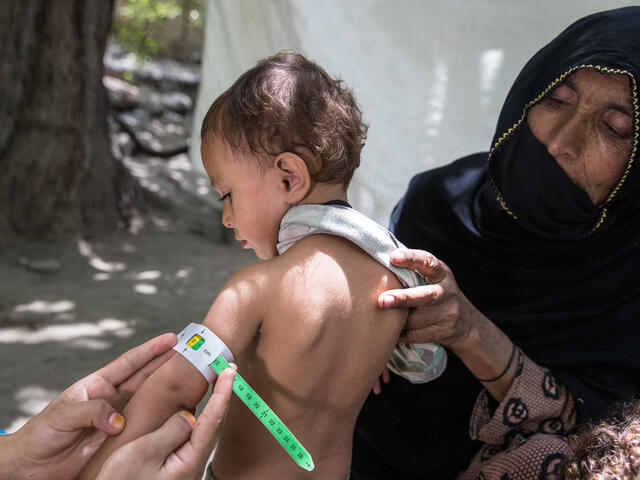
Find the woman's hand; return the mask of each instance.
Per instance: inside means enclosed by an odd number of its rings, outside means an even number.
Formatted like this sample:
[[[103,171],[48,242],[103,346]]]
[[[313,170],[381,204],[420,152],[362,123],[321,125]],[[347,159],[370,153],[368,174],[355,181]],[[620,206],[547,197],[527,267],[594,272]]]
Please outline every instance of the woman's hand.
[[[1,438],[2,464],[5,459],[15,465],[15,472],[7,478],[28,478],[69,479],[77,476],[88,460],[108,436],[120,433],[124,426],[124,418],[119,413],[143,381],[173,355],[171,348],[176,342],[176,335],[168,333],[155,338],[127,352],[106,366],[72,385],[49,404],[41,413],[34,417],[15,433]]]
[[[156,431],[139,438],[121,447],[112,454],[103,466],[96,480],[109,480],[119,478],[127,478],[139,480],[200,480],[217,439],[219,427],[223,420],[228,407],[235,372],[231,369],[224,369],[218,377],[212,394],[197,422],[190,412],[182,411],[172,416]]]
[[[415,270],[425,278],[427,285],[412,288],[386,291],[379,296],[378,303],[381,308],[412,307],[399,341],[410,343],[438,343],[447,347],[458,356],[476,378],[489,380],[479,380],[498,402],[505,396],[513,381],[518,363],[513,362],[515,347],[509,338],[494,324],[471,304],[459,288],[451,271],[445,263],[426,251],[405,249],[394,251],[390,259],[394,265]]]
[[[379,395],[382,391],[382,383],[389,383],[390,379],[390,372],[388,368],[386,367],[385,366],[381,374],[377,379],[373,386],[372,391],[375,395]]]
[[[465,342],[472,334],[476,321],[484,317],[468,300],[460,290],[451,271],[447,265],[428,252],[420,250],[400,249],[392,253],[391,262],[396,266],[415,270],[425,278],[427,284],[419,287],[386,291],[379,296],[378,303],[381,308],[411,308],[406,324],[400,336],[400,341],[408,343],[439,343],[449,348],[454,352],[464,346]]]

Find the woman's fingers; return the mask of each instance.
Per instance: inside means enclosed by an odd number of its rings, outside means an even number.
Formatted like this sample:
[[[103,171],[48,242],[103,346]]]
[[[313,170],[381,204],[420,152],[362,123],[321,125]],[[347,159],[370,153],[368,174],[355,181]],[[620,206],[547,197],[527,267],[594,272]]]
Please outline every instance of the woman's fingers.
[[[380,308],[414,308],[439,304],[445,292],[440,283],[446,277],[447,269],[443,263],[430,253],[422,250],[398,249],[391,254],[391,262],[396,266],[415,270],[427,279],[428,285],[411,288],[385,291],[378,297],[378,304]]]
[[[109,434],[117,434],[121,432],[124,427],[125,422],[124,417],[120,414],[105,400],[98,399],[77,403],[69,403],[65,402],[55,406],[49,413],[48,420],[51,427],[59,431],[71,431],[94,427]]]
[[[381,308],[413,308],[427,306],[432,306],[438,304],[441,300],[444,294],[444,290],[440,284],[435,284],[403,289],[389,290],[382,293],[378,298],[378,306]]]
[[[437,339],[432,337],[434,336],[428,326],[424,328],[412,329],[407,329],[403,330],[399,336],[399,341],[405,343],[429,343],[433,341],[437,341]]]
[[[386,367],[385,366],[381,374],[376,380],[373,386],[372,390],[375,395],[379,395],[382,391],[382,384],[385,383],[389,383],[390,379],[390,373],[388,368]]]
[[[391,261],[394,266],[415,270],[427,279],[430,283],[434,283],[440,280],[445,275],[445,269],[443,264],[440,260],[430,253],[423,250],[407,249],[397,249],[391,255]]]
[[[378,377],[375,382],[373,386],[372,391],[375,395],[379,395],[381,392],[381,385],[380,378]]]
[[[198,419],[191,436],[190,446],[203,463],[205,463],[214,447],[217,439],[219,428],[223,421],[227,411],[231,395],[235,372],[232,368],[228,368],[221,371],[217,379],[211,396]],[[180,456],[180,450],[176,453]]]
[[[188,441],[196,420],[192,413],[184,410],[182,410],[171,417],[158,429],[134,441],[136,452],[141,458],[151,460],[158,465],[162,465],[171,454]]]
[[[177,338],[175,334],[171,333],[166,333],[150,340],[139,346],[128,351],[107,365],[96,372],[109,383],[116,386],[122,383],[137,372],[154,359],[171,349],[177,342]]]

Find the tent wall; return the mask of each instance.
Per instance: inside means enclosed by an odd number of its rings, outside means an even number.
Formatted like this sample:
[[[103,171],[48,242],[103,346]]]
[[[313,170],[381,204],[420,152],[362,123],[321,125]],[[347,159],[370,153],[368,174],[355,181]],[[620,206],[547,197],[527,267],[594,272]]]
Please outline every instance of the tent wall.
[[[370,127],[361,165],[349,190],[349,198],[355,207],[384,224],[412,175],[423,170],[448,163],[461,156],[488,149],[501,105],[513,80],[528,58],[576,19],[593,12],[633,4],[637,2],[606,0],[543,0],[529,1],[491,0],[207,0],[206,5],[206,27],[202,79],[196,110],[191,156],[194,163],[200,166],[199,135],[201,121],[212,100],[259,59],[283,49],[299,51],[320,64],[332,75],[343,79],[354,91]]]

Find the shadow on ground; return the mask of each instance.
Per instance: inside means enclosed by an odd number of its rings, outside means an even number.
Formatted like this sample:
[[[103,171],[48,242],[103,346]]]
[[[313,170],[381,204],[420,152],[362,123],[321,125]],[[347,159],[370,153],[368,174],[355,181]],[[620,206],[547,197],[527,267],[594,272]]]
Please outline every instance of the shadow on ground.
[[[160,228],[151,222],[135,234],[118,232],[92,240],[78,240],[47,244],[24,242],[9,244],[0,253],[0,391],[0,428],[13,432],[71,383],[100,367],[131,347],[163,332],[180,330],[191,321],[201,321],[220,288],[233,272],[256,259],[253,253],[244,251],[236,244],[216,244],[211,240],[183,229]]]

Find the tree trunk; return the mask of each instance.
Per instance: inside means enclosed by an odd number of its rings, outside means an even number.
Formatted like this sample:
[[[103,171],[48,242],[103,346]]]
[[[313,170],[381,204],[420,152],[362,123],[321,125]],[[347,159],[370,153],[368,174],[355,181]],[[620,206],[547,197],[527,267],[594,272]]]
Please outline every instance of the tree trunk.
[[[112,19],[113,0],[1,0],[0,5],[0,135],[0,229],[35,238],[57,238],[76,233],[94,233],[115,228],[119,220],[119,203],[121,198],[123,169],[111,155],[106,121],[107,97],[102,82],[104,48]]]

